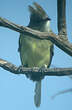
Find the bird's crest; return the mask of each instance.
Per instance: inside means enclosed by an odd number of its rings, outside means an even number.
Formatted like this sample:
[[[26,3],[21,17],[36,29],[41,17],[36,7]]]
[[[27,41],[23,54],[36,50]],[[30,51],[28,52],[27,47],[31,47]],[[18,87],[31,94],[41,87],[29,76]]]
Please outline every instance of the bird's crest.
[[[45,20],[47,19],[50,20],[50,18],[49,18],[44,10],[38,3],[35,2],[33,3],[34,7],[29,5],[29,10],[31,15],[30,16],[30,20],[33,20],[35,21],[38,20],[36,21]]]

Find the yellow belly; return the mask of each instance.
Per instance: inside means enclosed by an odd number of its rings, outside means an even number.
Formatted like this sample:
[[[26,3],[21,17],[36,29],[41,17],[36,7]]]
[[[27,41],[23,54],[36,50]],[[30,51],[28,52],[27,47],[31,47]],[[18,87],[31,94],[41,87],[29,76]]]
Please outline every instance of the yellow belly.
[[[29,67],[40,67],[44,64],[49,65],[51,58],[51,53],[50,48],[52,44],[51,41],[45,40],[41,40],[33,38],[27,37],[29,36],[26,37],[20,36],[20,40],[21,46],[20,55],[22,63],[22,65],[28,64]]]

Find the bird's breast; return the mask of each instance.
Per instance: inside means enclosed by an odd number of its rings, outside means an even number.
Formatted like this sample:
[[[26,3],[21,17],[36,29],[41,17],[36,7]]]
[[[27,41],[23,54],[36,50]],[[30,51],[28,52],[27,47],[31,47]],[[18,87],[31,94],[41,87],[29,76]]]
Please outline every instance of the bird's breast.
[[[21,57],[23,64],[27,63],[29,67],[38,66],[42,66],[43,64],[47,64],[47,66],[50,61],[50,53],[51,55],[50,51],[50,47],[52,44],[50,41],[46,40],[41,40],[33,38],[26,36],[28,37],[21,37],[21,43],[22,47],[21,48],[21,53],[20,51],[21,55],[22,59]]]

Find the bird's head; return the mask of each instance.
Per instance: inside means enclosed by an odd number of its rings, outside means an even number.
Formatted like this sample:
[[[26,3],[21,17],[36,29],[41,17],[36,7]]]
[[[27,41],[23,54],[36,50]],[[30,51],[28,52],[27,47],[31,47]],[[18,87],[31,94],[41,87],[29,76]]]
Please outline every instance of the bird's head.
[[[37,26],[38,25],[47,23],[47,25],[49,21],[50,23],[50,19],[51,20],[41,6],[35,2],[33,3],[34,7],[33,7],[29,5],[30,17],[30,25],[34,25]]]

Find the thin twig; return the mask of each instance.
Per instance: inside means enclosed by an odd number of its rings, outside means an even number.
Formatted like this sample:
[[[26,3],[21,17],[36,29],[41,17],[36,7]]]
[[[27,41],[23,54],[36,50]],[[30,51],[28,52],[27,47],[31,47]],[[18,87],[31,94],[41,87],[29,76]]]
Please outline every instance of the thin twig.
[[[66,93],[72,92],[72,88],[69,89],[65,90],[64,90],[57,93],[52,96],[51,99],[55,99],[57,95],[58,96]]]

